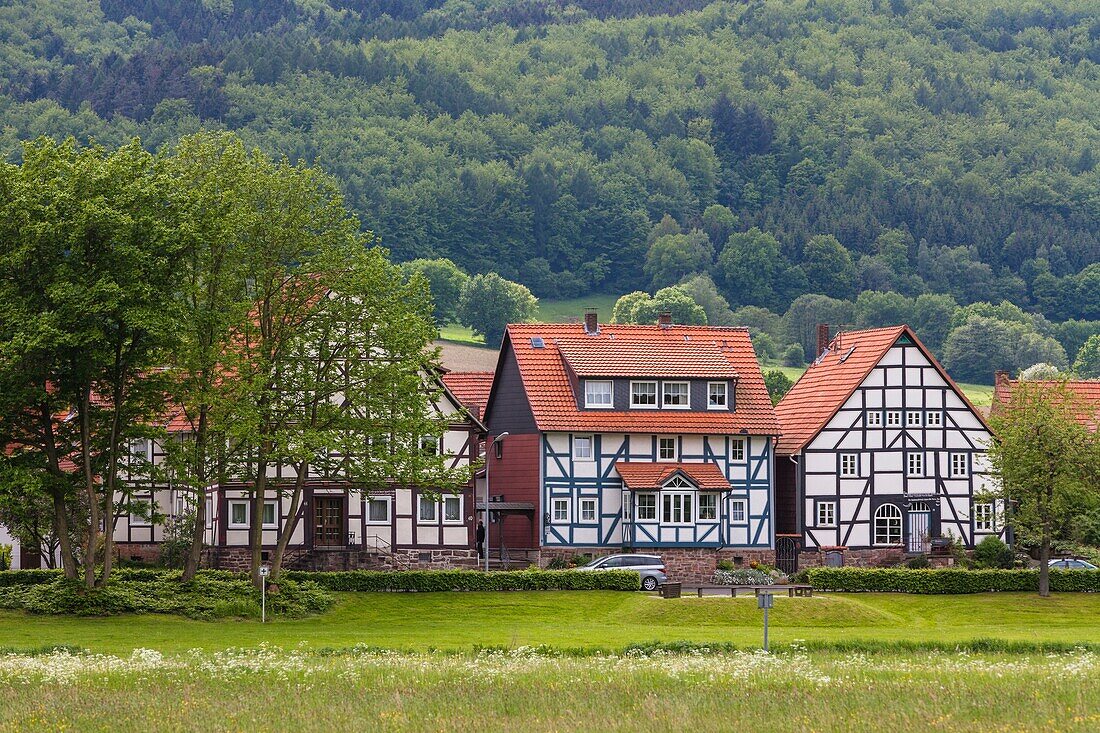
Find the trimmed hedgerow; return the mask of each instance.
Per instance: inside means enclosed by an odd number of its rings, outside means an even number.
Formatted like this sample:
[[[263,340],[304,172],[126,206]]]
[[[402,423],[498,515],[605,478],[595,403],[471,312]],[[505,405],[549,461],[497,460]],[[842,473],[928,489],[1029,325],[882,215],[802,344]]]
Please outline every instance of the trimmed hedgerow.
[[[63,577],[63,572],[59,570],[47,569],[36,569],[34,570],[12,570],[0,571],[0,588],[12,586],[21,586],[53,583]]]
[[[1004,569],[969,570],[951,569],[923,570],[867,568],[822,568],[809,568],[806,572],[807,581],[816,589],[851,592],[894,592],[924,594],[962,594],[1001,591],[1038,591],[1039,570],[1029,569],[1012,570]],[[1100,592],[1100,571],[1074,570],[1050,570],[1050,587],[1053,592]]]
[[[34,570],[22,570],[0,571],[0,588],[14,586],[26,586],[51,584],[63,578],[63,571],[59,569],[38,569]],[[151,567],[145,568],[124,568],[115,568],[110,575],[110,581],[125,581],[140,582],[166,580],[178,580],[182,575],[182,570]],[[225,580],[238,580],[247,579],[247,573],[236,573],[229,571],[207,569],[198,571],[198,577]]]
[[[179,615],[200,620],[233,617],[258,617],[260,613],[260,593],[245,579],[230,580],[200,576],[190,583],[180,583],[177,578],[167,577],[137,580],[116,580],[108,582],[104,587],[89,590],[79,581],[61,579],[49,584],[15,585],[0,588],[0,607],[24,610],[30,613],[47,615],[106,616],[128,613],[158,613]],[[269,590],[267,600],[269,614],[287,617],[300,617],[323,612],[331,606],[334,598],[315,583],[284,581]]]
[[[634,571],[605,571],[599,572],[526,570],[485,573],[467,570],[409,570],[405,571],[359,571],[325,572],[285,571],[281,577],[293,580],[310,580],[331,591],[379,592],[384,591],[438,592],[445,591],[512,591],[535,590],[601,590],[634,591],[640,589],[640,575]]]

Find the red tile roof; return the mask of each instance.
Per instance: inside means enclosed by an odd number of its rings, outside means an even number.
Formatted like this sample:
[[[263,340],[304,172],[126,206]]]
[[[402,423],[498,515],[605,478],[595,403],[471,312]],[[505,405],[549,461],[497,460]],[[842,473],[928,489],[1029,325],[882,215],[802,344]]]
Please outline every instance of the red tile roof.
[[[614,465],[626,487],[632,490],[656,490],[678,472],[682,473],[700,489],[730,489],[730,483],[716,463],[689,463],[679,462],[663,463],[618,461]]]
[[[484,411],[492,385],[494,377],[494,372],[488,371],[478,371],[464,372],[455,371],[442,374],[442,380],[453,396],[476,417],[481,417]]]
[[[1076,414],[1077,422],[1094,432],[1100,429],[1100,380],[1036,380],[1028,382],[1043,388],[1057,389],[1062,384],[1082,402],[1082,410]],[[1004,410],[1011,403],[1013,390],[1019,384],[1019,380],[1012,380],[1002,373],[998,373],[994,390],[991,414],[997,414]]]
[[[675,340],[650,340],[588,337],[554,339],[559,351],[577,375],[583,377],[636,377],[641,375],[658,378],[704,378],[727,379],[738,376],[717,342],[712,340],[691,341],[691,334],[684,334]]]
[[[984,423],[982,417],[908,326],[898,326],[843,332],[837,334],[823,357],[813,363],[776,406],[776,412],[782,431],[776,453],[787,455],[798,453],[830,420],[902,335],[907,335],[921,349],[925,356],[958,395]]]
[[[536,424],[541,431],[576,431],[641,433],[668,432],[685,434],[744,433],[758,435],[777,435],[780,429],[746,328],[674,325],[670,327],[604,324],[597,335],[585,335],[583,324],[509,324],[502,352],[502,360],[510,344]],[[567,357],[570,368],[604,376],[658,377],[651,369],[678,369],[676,376],[694,375],[737,380],[734,397],[735,410],[578,410],[573,382],[567,368]],[[697,370],[689,366],[694,354],[705,353],[704,366]],[[653,367],[644,357],[647,352],[660,356],[661,361]],[[532,346],[532,339],[542,339],[543,348]],[[719,354],[726,363],[721,368],[716,358]]]

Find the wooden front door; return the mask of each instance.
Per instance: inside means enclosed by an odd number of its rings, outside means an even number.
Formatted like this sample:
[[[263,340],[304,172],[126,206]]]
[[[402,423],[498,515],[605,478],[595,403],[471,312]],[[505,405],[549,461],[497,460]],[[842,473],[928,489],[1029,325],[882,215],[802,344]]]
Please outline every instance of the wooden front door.
[[[314,500],[314,546],[343,546],[345,543],[343,535],[343,502],[341,497],[334,497],[316,496]]]

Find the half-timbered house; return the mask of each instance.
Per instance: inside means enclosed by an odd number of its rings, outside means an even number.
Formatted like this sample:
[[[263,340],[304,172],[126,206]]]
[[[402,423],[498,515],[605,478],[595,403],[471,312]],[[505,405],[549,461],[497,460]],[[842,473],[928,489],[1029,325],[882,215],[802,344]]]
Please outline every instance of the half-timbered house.
[[[433,486],[397,485],[368,492],[348,483],[338,474],[311,476],[305,483],[297,524],[284,561],[289,568],[344,569],[375,567],[458,567],[475,565],[473,480],[456,492],[441,493]],[[114,535],[120,557],[138,560],[154,560],[170,523],[187,512],[193,495],[168,483],[138,487],[129,502],[130,510],[119,517]],[[228,481],[211,487],[207,493],[206,565],[230,568],[247,566],[252,507],[250,487],[241,481]],[[451,420],[441,438],[422,441],[420,449],[442,452],[451,468],[470,466],[479,461],[484,427],[438,377],[430,377],[440,392],[433,409]],[[261,518],[264,552],[269,554],[277,542],[279,530],[289,520],[290,497],[272,489]],[[139,456],[156,464],[165,460],[164,445],[146,440],[134,446]],[[170,440],[188,440],[192,428],[181,415],[174,415],[165,426]],[[276,465],[269,474],[269,482],[276,487],[293,482],[293,468]]]
[[[932,538],[954,536],[969,548],[986,536],[1004,533],[995,505],[982,497],[992,488],[986,451],[992,434],[984,418],[907,326],[840,332],[833,339],[820,338],[819,355],[776,408],[782,434],[777,446],[778,555],[781,561],[794,559],[795,542],[811,554],[827,550],[843,552],[848,562],[869,563],[929,551]],[[804,561],[819,562],[822,557],[802,554]]]
[[[773,441],[778,431],[774,412],[746,329],[673,325],[666,315],[657,325],[600,325],[592,312],[582,324],[518,324],[507,328],[484,415],[489,432],[487,463],[490,485],[490,547],[530,551],[544,565],[553,558],[588,552],[605,553],[629,548],[661,553],[673,577],[710,577],[719,555],[739,561],[770,559],[773,537]]]

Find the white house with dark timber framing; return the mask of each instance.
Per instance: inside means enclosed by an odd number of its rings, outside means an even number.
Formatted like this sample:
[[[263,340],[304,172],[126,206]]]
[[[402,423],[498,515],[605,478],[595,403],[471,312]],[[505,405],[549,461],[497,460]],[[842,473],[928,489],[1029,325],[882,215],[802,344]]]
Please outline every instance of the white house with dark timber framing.
[[[777,451],[778,531],[786,546],[777,548],[780,562],[792,560],[792,542],[798,541],[802,551],[841,550],[850,562],[873,563],[929,551],[932,539],[953,536],[970,548],[986,536],[1005,533],[997,507],[982,496],[992,490],[987,452],[992,433],[984,418],[907,326],[841,332],[820,347],[817,359],[776,407],[781,433]]]
[[[430,485],[398,485],[367,491],[344,480],[337,467],[330,475],[312,475],[306,480],[296,528],[287,549],[287,567],[310,569],[348,569],[390,567],[462,567],[475,565],[473,480],[455,492],[441,493]],[[119,556],[125,560],[155,561],[169,523],[188,512],[194,494],[176,489],[171,483],[151,484],[134,481],[130,501],[121,502],[113,533]],[[205,565],[235,569],[247,565],[250,527],[252,523],[251,488],[247,482],[228,480],[207,490]],[[424,377],[438,396],[431,409],[450,422],[441,436],[421,440],[421,449],[440,453],[450,468],[469,467],[480,461],[484,426],[449,389],[438,374]],[[269,555],[277,543],[279,530],[290,518],[290,491],[295,478],[292,466],[273,466],[268,473],[268,492],[261,521],[264,555]],[[191,440],[192,426],[182,414],[175,412],[165,426],[169,440]],[[166,460],[166,453],[157,440],[137,441],[132,451],[155,464]],[[150,506],[156,511],[157,521],[150,521]],[[339,459],[335,454],[330,462],[338,467]]]

